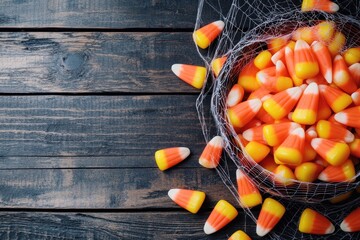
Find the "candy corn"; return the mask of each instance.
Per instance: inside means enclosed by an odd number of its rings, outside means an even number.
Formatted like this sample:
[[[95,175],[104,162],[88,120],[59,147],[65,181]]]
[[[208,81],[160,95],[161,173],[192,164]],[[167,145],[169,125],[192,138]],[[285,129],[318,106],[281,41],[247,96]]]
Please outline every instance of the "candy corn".
[[[192,86],[198,89],[202,88],[206,79],[206,68],[198,66],[182,64],[173,64],[171,68],[174,74],[182,80]]]
[[[303,0],[301,9],[303,12],[310,11],[323,11],[331,13],[336,12],[339,10],[339,6],[336,4],[328,0]]]
[[[334,115],[335,120],[338,121],[338,122],[350,127],[360,128],[360,120],[359,122],[360,116],[360,106],[356,106],[356,107],[349,108],[338,113]]]
[[[333,123],[325,120],[320,120],[316,125],[316,130],[319,137],[322,138],[337,140],[343,141],[347,143],[351,143],[354,139],[354,135],[349,131],[345,128],[338,124]]]
[[[222,152],[224,146],[224,142],[223,138],[219,136],[216,136],[210,140],[207,144],[202,153],[199,159],[199,164],[206,168],[216,168],[219,164]]]
[[[352,77],[352,78],[355,82],[358,87],[360,87],[360,63],[355,63],[350,66],[349,67],[348,69]]]
[[[172,189],[168,191],[168,196],[178,205],[194,214],[198,212],[203,203],[205,199],[205,193],[200,191],[191,190],[183,189]]]
[[[346,143],[333,141],[328,139],[319,138],[315,138],[311,140],[311,145],[316,152],[324,159],[329,163],[334,166],[339,166],[343,164],[348,158],[350,154],[350,149],[348,145]]]
[[[315,26],[315,32],[317,36],[317,37],[320,41],[325,43],[329,43],[333,37],[336,30],[335,23],[330,21],[323,21],[321,22]]]
[[[259,70],[264,69],[272,66],[273,64],[271,60],[272,55],[270,51],[266,50],[260,52],[254,60],[254,64]]]
[[[200,48],[205,49],[219,36],[222,31],[224,27],[224,22],[222,21],[215,21],[197,30],[193,33],[193,39],[194,41]]]
[[[218,78],[218,74],[219,75],[222,68],[227,59],[227,57],[225,56],[223,57],[217,58],[212,61],[211,63],[211,67],[213,72],[216,78],[217,76]]]
[[[250,208],[258,205],[262,203],[262,197],[258,189],[251,181],[248,176],[247,176],[239,169],[237,169],[236,173],[236,177],[237,181],[239,198],[240,202],[243,207]]]
[[[244,232],[240,230],[237,231],[231,235],[231,237],[227,240],[251,240],[251,238]]]
[[[267,96],[271,96],[270,93],[270,91],[264,87],[261,87],[251,93],[248,98],[248,100],[254,99],[259,98],[257,99],[262,99],[262,98]]]
[[[256,127],[250,128],[248,129],[243,132],[243,137],[248,141],[257,141],[257,142],[266,144],[266,141],[264,140],[263,133],[263,128],[267,125],[261,125]]]
[[[263,128],[263,137],[269,146],[277,146],[281,144],[293,130],[300,127],[300,125],[296,123],[292,122],[283,122],[285,123],[280,123],[265,125]]]
[[[262,102],[258,99],[253,99],[238,104],[228,109],[228,116],[230,121],[234,127],[236,127],[240,128],[244,126],[253,119],[260,109],[262,105]]]
[[[319,73],[319,66],[315,56],[310,47],[304,40],[297,40],[296,43],[294,51],[294,55],[295,73],[298,78],[303,79],[314,77]]]
[[[296,41],[299,40],[304,40],[306,43],[311,44],[316,40],[316,36],[314,32],[314,27],[300,27],[294,31],[292,35],[292,39]]]
[[[281,119],[285,117],[292,109],[296,104],[302,93],[302,91],[300,87],[294,87],[278,93],[265,100],[263,104],[263,107],[267,113],[268,112],[274,119]]]
[[[360,213],[360,207],[358,207],[352,211],[342,222],[340,225],[340,228],[345,232],[355,232],[360,231],[360,217],[359,219]]]
[[[312,182],[316,180],[317,179],[320,172],[323,168],[323,167],[315,163],[311,162],[306,162],[301,164],[295,168],[295,176],[299,181],[308,182]]]
[[[336,85],[337,86],[345,92],[349,94],[351,94],[357,90],[357,86],[355,82],[354,80],[353,82],[351,75],[345,62],[342,56],[341,55],[337,55],[334,59],[333,64],[333,81]]]
[[[256,79],[256,75],[259,70],[254,64],[252,60],[251,62],[246,65],[241,71],[238,78],[238,82],[247,92],[253,91],[257,89],[261,86]]]
[[[328,47],[329,51],[333,57],[340,53],[340,52],[343,48],[346,42],[346,39],[344,35],[340,32],[336,32],[330,43],[329,42]]]
[[[351,155],[356,157],[360,158],[360,139],[358,138],[356,138],[353,142],[349,143],[350,151]]]
[[[332,111],[330,107],[323,96],[323,94],[319,94],[319,99],[317,115],[317,121],[322,120],[328,119],[332,114]]]
[[[344,51],[343,55],[344,59],[348,66],[355,64],[360,62],[360,47],[355,47],[357,48],[350,48],[345,51]]]
[[[319,174],[318,179],[327,182],[340,182],[349,181],[353,180],[353,179],[355,175],[355,170],[353,162],[351,160],[347,160],[342,165],[338,166],[331,166],[331,165],[327,167]]]
[[[304,157],[303,155],[304,151],[305,141],[305,133],[303,129],[301,128],[296,128],[296,129],[292,131],[280,146],[276,149],[275,153],[274,153],[276,158],[282,162],[287,164],[296,165],[301,163]]]
[[[271,198],[266,198],[262,206],[257,222],[256,232],[258,236],[264,236],[272,230],[280,220],[284,214],[285,212],[285,207],[279,202]]]
[[[328,86],[324,85],[319,85],[319,88],[320,92],[325,99],[327,103],[331,108],[336,113],[341,111],[350,105],[352,102],[351,96],[350,96],[342,91],[333,87]]]
[[[257,163],[261,162],[268,154],[270,152],[270,148],[266,145],[255,141],[251,141],[246,145],[245,149],[248,155]]]
[[[358,106],[360,105],[360,87],[358,90],[351,94],[351,98],[352,98],[354,104]]]
[[[330,234],[334,232],[335,228],[333,224],[325,217],[319,213],[309,208],[306,208],[301,215],[299,223],[299,231],[303,233],[315,234],[320,235]]]
[[[220,200],[216,205],[215,207],[208,218],[204,226],[204,232],[207,234],[211,234],[219,230],[225,226],[233,220],[238,214],[237,210],[229,203],[228,202],[224,200]]]
[[[190,155],[190,151],[188,148],[184,147],[176,147],[172,148],[168,148],[159,150],[155,152],[155,157],[156,163],[159,169],[163,171],[176,165],[185,159]]]
[[[229,93],[226,100],[226,103],[228,107],[232,107],[241,102],[243,98],[244,94],[244,90],[242,86],[238,84],[234,84]]]
[[[292,115],[292,120],[297,123],[311,125],[315,123],[317,119],[317,115],[319,99],[319,93],[318,86],[316,83],[312,83],[307,86],[302,95]]]
[[[288,44],[289,36],[288,35],[284,36],[275,38],[269,40],[267,44],[269,51],[273,54],[274,54],[279,51],[286,46],[287,42]]]
[[[328,49],[323,43],[319,42],[314,42],[311,46],[312,49],[314,53],[319,64],[320,71],[322,75],[326,80],[328,83],[332,83],[332,60],[331,55]]]
[[[278,164],[276,164],[272,155],[268,155],[265,159],[260,162],[260,165],[265,169],[271,172],[275,172],[274,171],[278,166]]]
[[[292,184],[292,180],[290,179],[294,179],[296,178],[292,170],[288,167],[284,165],[278,165],[274,170],[275,177],[275,181],[284,185],[290,185]],[[276,160],[275,161],[276,163]]]
[[[303,83],[303,79],[302,79],[298,77],[297,76],[295,72],[294,54],[294,51],[289,47],[285,47],[285,54],[286,66],[289,73],[293,81],[295,86],[299,86]]]

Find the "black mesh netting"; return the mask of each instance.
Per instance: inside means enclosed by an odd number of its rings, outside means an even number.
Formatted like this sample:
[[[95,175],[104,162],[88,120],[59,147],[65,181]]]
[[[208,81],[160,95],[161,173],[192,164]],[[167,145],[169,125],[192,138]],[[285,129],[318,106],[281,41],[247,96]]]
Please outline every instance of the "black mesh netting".
[[[322,12],[301,12],[301,2],[282,0],[240,0],[226,1],[200,0],[195,30],[212,21],[221,20],[225,22],[224,30],[221,36],[205,50],[198,49],[199,54],[204,60],[209,71],[209,78],[197,101],[197,108],[205,139],[208,140],[215,134],[221,135],[225,141],[226,155],[217,170],[223,181],[238,200],[236,183],[234,182],[235,170],[227,166],[231,160],[237,167],[243,169],[259,188],[264,196],[273,196],[285,205],[287,211],[281,221],[281,228],[277,228],[265,237],[272,239],[328,239],[329,235],[322,237],[300,233],[297,229],[300,215],[307,206],[322,213],[332,221],[336,228],[335,233],[331,235],[330,239],[360,239],[360,233],[344,233],[339,226],[341,222],[348,213],[360,205],[360,197],[356,190],[360,185],[360,172],[357,167],[357,174],[353,182],[329,183],[320,182],[308,183],[291,180],[292,184],[282,185],[274,181],[274,174],[266,170],[247,157],[240,146],[236,133],[227,120],[226,113],[226,98],[231,88],[236,82],[240,70],[260,52],[266,45],[266,41],[273,38],[292,34],[295,29],[305,26],[313,26],[321,20],[327,20],[335,22],[338,31],[342,32],[346,37],[346,47],[360,46],[360,0],[345,0],[338,3],[340,11],[334,14]],[[225,55],[227,59],[217,79],[211,74],[210,65],[212,60]],[[333,204],[327,201],[339,195],[353,191],[351,198],[343,202]],[[211,120],[209,120],[207,109],[204,105],[209,103],[205,99],[211,97]],[[257,218],[250,209],[244,209],[247,214],[254,222]]]

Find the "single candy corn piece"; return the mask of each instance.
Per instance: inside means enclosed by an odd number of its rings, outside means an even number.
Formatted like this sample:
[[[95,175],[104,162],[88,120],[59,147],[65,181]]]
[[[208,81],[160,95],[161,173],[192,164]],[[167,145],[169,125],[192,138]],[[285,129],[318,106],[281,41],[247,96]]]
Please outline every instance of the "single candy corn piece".
[[[263,128],[267,125],[262,125],[254,127],[248,129],[243,132],[243,137],[248,141],[256,141],[260,143],[266,144],[266,140],[265,142],[263,134]]]
[[[210,234],[214,233],[222,228],[232,221],[238,214],[237,210],[229,203],[228,202],[224,200],[220,200],[216,205],[215,207],[208,218],[204,226],[204,232],[209,235]]]
[[[356,157],[360,158],[360,139],[358,138],[356,138],[353,142],[349,143],[350,151],[351,155]]]
[[[257,89],[261,86],[256,79],[256,75],[259,70],[254,64],[252,60],[251,62],[246,65],[241,71],[238,78],[238,83],[243,87],[245,91],[251,92],[256,90]]]
[[[183,147],[176,147],[172,148],[168,148],[159,150],[155,152],[155,157],[156,163],[158,167],[161,171],[163,171],[172,167],[176,165],[185,159],[190,155],[190,151],[189,148]]]
[[[340,32],[336,32],[332,40],[328,45],[328,47],[329,51],[333,57],[340,53],[340,52],[343,48],[345,46],[346,40],[345,35]]]
[[[206,68],[198,66],[182,64],[173,64],[171,68],[174,74],[182,80],[192,86],[198,89],[202,88],[206,79]]]
[[[303,84],[303,79],[299,78],[295,73],[294,53],[294,50],[289,47],[285,47],[285,61],[287,69],[290,75],[293,80],[295,86],[299,86]]]
[[[317,115],[317,121],[324,119],[328,119],[332,114],[332,111],[330,107],[327,103],[325,99],[321,93],[319,95],[319,101]]]
[[[217,58],[212,61],[211,63],[211,67],[213,72],[215,76],[215,77],[219,77],[218,76],[223,66],[227,59],[227,57],[225,56],[223,57]]]
[[[270,148],[266,145],[255,141],[251,141],[246,145],[245,149],[248,155],[257,163],[261,162],[269,153],[270,152]]]
[[[320,94],[324,97],[327,103],[330,107],[335,113],[339,112],[348,107],[352,102],[351,96],[339,89],[325,85],[319,85]]]
[[[238,169],[237,168],[236,175],[239,198],[240,202],[243,207],[250,208],[258,205],[262,203],[262,197],[257,187],[251,181],[248,176],[246,176],[242,170]]]
[[[168,196],[177,204],[183,208],[194,214],[198,212],[203,203],[205,199],[205,193],[200,191],[191,190],[185,189],[172,189],[168,191]]]
[[[287,35],[284,36],[273,38],[267,41],[268,50],[273,54],[274,54],[284,48],[287,44],[289,40],[289,36]]]
[[[315,138],[311,140],[311,145],[316,152],[331,165],[336,166],[342,165],[348,158],[350,154],[350,149],[348,145],[346,143],[334,141],[327,139],[319,138]]]
[[[352,65],[356,63],[360,63],[360,47],[355,47],[357,48],[350,48],[344,51],[343,55],[344,59],[348,66]]]
[[[271,172],[275,172],[273,171],[279,166],[277,165],[279,164],[275,163],[274,158],[270,153],[265,159],[260,162],[260,165],[265,169]]]
[[[350,127],[360,128],[360,120],[359,122],[360,116],[360,106],[356,106],[356,107],[349,108],[337,113],[334,117],[336,121]]]
[[[354,104],[358,106],[360,105],[360,87],[358,90],[351,94],[351,98],[352,98]]]
[[[338,166],[331,166],[331,165],[327,167],[319,174],[318,179],[322,181],[329,182],[337,182],[352,181],[355,175],[355,170],[353,162],[350,160],[346,160],[342,165]]]
[[[296,165],[301,163],[304,157],[303,155],[304,151],[305,141],[305,133],[303,129],[301,128],[296,128],[296,129],[292,131],[280,146],[276,149],[275,153],[274,153],[276,158],[280,160],[282,162],[287,164]]]
[[[345,92],[349,94],[351,94],[357,90],[357,86],[355,82],[355,81],[352,80],[352,77],[344,60],[342,56],[340,55],[336,55],[333,62],[333,81],[336,85],[337,86]]]
[[[288,77],[290,76],[285,65],[283,61],[279,60],[276,63],[276,76],[278,77],[282,76],[284,77]]]
[[[261,99],[266,96],[271,96],[270,93],[270,91],[264,87],[261,87],[256,90],[250,93],[250,95],[249,95],[247,100],[256,99],[256,98]]]
[[[224,27],[224,22],[219,20],[211,23],[197,30],[193,33],[193,39],[194,41],[200,48],[205,49],[220,35]]]
[[[312,44],[313,41],[315,41],[317,36],[316,35],[314,31],[315,30],[314,27],[300,27],[295,30],[292,35],[292,39],[296,41],[298,40],[302,40],[308,43],[308,44]]]
[[[216,168],[218,165],[220,161],[224,145],[224,141],[222,137],[218,136],[215,136],[208,142],[201,155],[199,159],[199,164],[206,168]]]
[[[318,86],[316,83],[312,83],[307,86],[302,95],[296,107],[292,116],[292,120],[297,123],[302,124],[311,125],[315,123],[317,119],[317,115],[319,98],[319,91]]]
[[[271,58],[271,62],[274,64],[275,64],[279,61],[285,62],[285,47],[276,52],[274,54]]]
[[[315,55],[319,65],[320,71],[322,75],[326,80],[328,83],[332,83],[333,79],[332,78],[333,73],[332,68],[332,58],[330,53],[327,47],[321,42],[314,42],[311,46],[312,51]]]
[[[294,55],[295,73],[298,78],[303,79],[314,77],[319,73],[319,66],[316,58],[309,45],[303,40],[297,40],[294,51]]]
[[[264,107],[265,111],[269,113],[273,118],[278,120],[284,118],[292,109],[296,104],[300,97],[302,93],[302,91],[300,87],[293,87],[278,93],[265,100],[263,104],[263,109]]]
[[[321,22],[315,26],[315,31],[318,39],[323,42],[328,43],[330,42],[333,37],[336,30],[336,27],[334,22],[330,21],[323,21]]]
[[[287,166],[280,164],[274,171],[275,177],[275,181],[284,185],[290,185],[293,183],[293,179],[296,179],[296,177],[291,169]],[[276,160],[275,161],[276,163]]]
[[[347,142],[345,143],[349,143],[354,140],[354,136],[350,131],[338,124],[333,123],[325,120],[321,120],[317,122],[316,127],[316,131],[319,137],[321,138],[337,140]]]
[[[301,127],[299,124],[292,122],[285,122],[283,123],[278,123],[266,125],[263,128],[263,137],[269,146],[277,146],[281,144],[288,136],[294,129]]]
[[[322,235],[329,234],[333,233],[335,229],[334,225],[325,217],[319,213],[309,208],[306,208],[302,213],[300,218],[299,225],[299,231],[303,233]]]
[[[332,2],[328,0],[303,0],[301,9],[303,12],[310,11],[324,11],[329,13],[333,13],[338,11],[339,10],[339,6],[335,3]]]
[[[350,66],[349,67],[348,69],[352,77],[352,78],[355,82],[358,87],[360,87],[360,63],[355,63]]]
[[[355,209],[341,222],[340,227],[344,232],[356,232],[360,231],[360,207],[358,207]]]
[[[317,179],[319,174],[323,168],[323,167],[315,163],[311,162],[306,162],[301,164],[295,168],[295,174],[296,178],[300,181],[307,182],[313,182]]]
[[[254,64],[259,70],[264,69],[273,66],[273,64],[271,60],[272,55],[270,51],[266,50],[264,50],[257,55],[254,60]]]
[[[258,236],[264,236],[270,232],[282,218],[285,212],[285,207],[279,202],[271,198],[266,198],[262,206],[257,222],[256,232]]]
[[[234,84],[234,85],[231,89],[227,97],[226,102],[226,103],[228,107],[232,107],[241,102],[244,96],[244,90],[242,86],[238,84]]]
[[[261,85],[268,89],[272,92],[277,93],[285,90],[289,88],[293,87],[293,82],[291,78],[289,77],[285,77],[281,76],[277,77],[273,76],[268,76],[264,77],[260,77],[258,78],[260,81]]]
[[[227,240],[251,240],[251,238],[244,232],[240,230],[239,230],[235,232],[230,236],[231,237]]]
[[[242,127],[252,120],[260,109],[262,105],[262,104],[261,100],[257,99],[254,99],[243,102],[242,102],[228,109],[228,116],[231,124],[235,127],[241,128]]]

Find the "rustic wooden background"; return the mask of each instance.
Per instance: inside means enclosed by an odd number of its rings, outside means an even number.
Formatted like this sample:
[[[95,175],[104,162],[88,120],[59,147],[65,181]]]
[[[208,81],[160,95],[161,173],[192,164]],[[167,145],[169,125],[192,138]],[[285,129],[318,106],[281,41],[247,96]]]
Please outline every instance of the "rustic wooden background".
[[[105,0],[2,0],[0,4],[0,206],[0,239],[226,239],[237,229],[244,229],[255,239],[255,226],[253,222],[246,220],[242,211],[234,222],[218,233],[207,237],[203,232],[203,224],[217,201],[222,198],[236,204],[233,197],[224,186],[216,172],[200,167],[197,160],[205,144],[195,107],[198,91],[180,81],[171,73],[170,68],[173,63],[203,64],[196,51],[191,37],[197,13],[197,0],[170,1],[161,0],[143,1]],[[204,190],[208,198],[199,214],[193,215],[175,205],[167,196],[168,189],[183,187]],[[163,172],[157,169],[153,157],[155,150],[173,146],[188,146],[193,154],[176,168]],[[209,22],[219,19],[219,15],[208,15],[204,20]]]

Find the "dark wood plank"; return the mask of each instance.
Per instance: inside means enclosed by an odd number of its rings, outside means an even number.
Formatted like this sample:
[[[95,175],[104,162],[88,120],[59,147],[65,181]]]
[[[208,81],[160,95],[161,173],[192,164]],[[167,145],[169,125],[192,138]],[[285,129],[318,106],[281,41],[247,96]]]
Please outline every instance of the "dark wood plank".
[[[234,232],[239,229],[244,229],[254,232],[255,227],[253,222],[246,222],[242,215],[238,216],[236,220],[220,231],[212,235],[208,236],[203,232],[203,226],[209,214],[209,211],[203,211],[196,215],[183,211],[179,212],[161,212],[127,213],[125,212],[115,213],[22,213],[4,212],[0,214],[2,221],[0,225],[0,238],[5,240],[35,239],[39,240],[52,239],[102,239],[106,240],[115,239],[149,239],[160,240],[173,239],[195,240],[203,239],[213,240],[227,239]],[[253,239],[257,239],[256,236],[252,235]]]
[[[50,93],[55,92],[59,93],[66,92],[70,93],[91,92],[160,93],[170,92],[175,93],[191,92],[195,93],[199,91],[180,80],[171,72],[171,65],[175,63],[183,63],[203,65],[202,61],[198,55],[190,33],[111,33],[107,32],[97,33],[84,32],[72,33],[68,32],[64,33],[24,32],[13,33],[3,32],[0,36],[0,41],[3,46],[0,50],[0,92],[7,93]]]
[[[223,184],[216,171],[203,168],[191,168],[185,169],[177,167],[164,172],[154,168],[122,169],[43,169],[11,170],[0,170],[0,182],[1,196],[0,207],[5,208],[23,208],[50,209],[54,208],[67,209],[140,209],[148,208],[155,209],[162,209],[166,208],[179,209],[177,205],[173,203],[167,195],[168,190],[172,188],[181,188],[196,189],[204,191],[207,195],[207,199],[204,208],[213,207],[218,200],[223,199],[227,199],[235,205],[236,203],[235,199]],[[235,177],[235,169],[232,169],[232,177]]]
[[[205,144],[195,107],[196,96],[189,95],[135,96],[57,96],[2,96],[0,102],[0,146],[0,156],[6,157],[17,156],[36,157],[47,156],[95,156],[153,156],[155,149],[174,146],[188,146],[196,156],[200,153]]]

